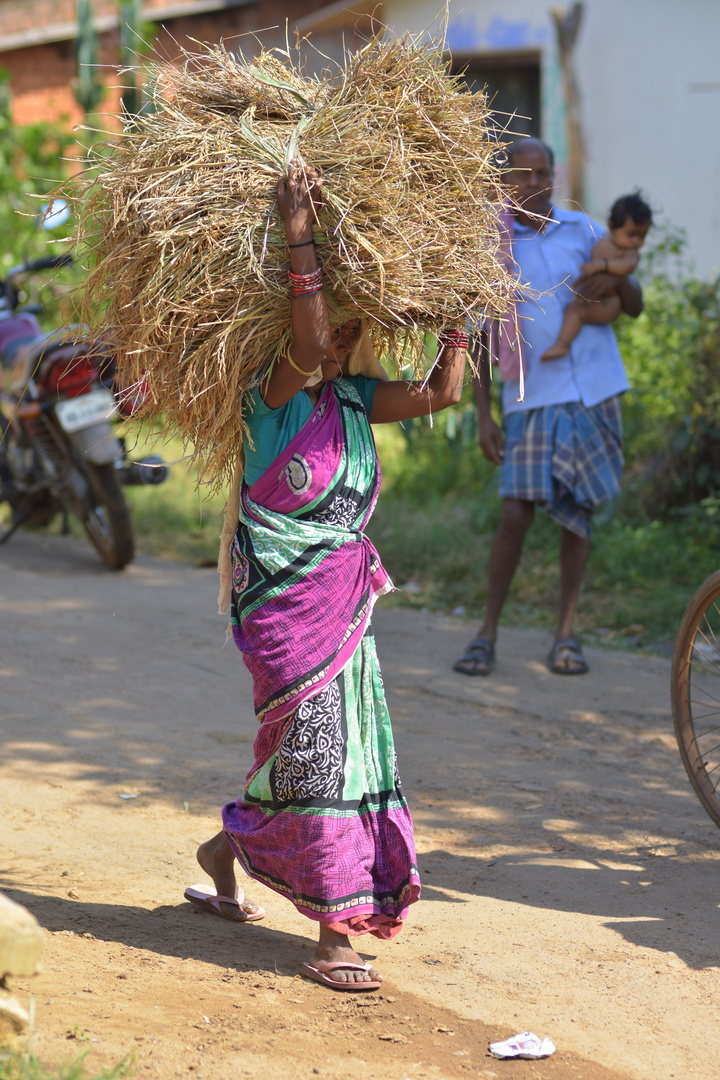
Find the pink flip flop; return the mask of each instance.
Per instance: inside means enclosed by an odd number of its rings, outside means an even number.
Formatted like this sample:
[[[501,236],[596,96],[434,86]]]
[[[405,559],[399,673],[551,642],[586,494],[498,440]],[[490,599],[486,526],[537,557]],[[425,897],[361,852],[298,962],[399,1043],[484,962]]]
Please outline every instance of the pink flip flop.
[[[258,921],[265,917],[266,912],[261,906],[253,914],[245,913],[247,918],[238,920],[224,914],[220,907],[221,902],[235,906],[241,909],[245,898],[243,890],[239,889],[237,899],[213,893],[212,889],[202,883],[188,888],[184,892],[185,899],[191,902],[197,909],[208,912],[226,920],[233,922]]]
[[[339,962],[318,962],[315,966],[305,962],[301,968],[301,974],[308,978],[319,982],[336,990],[355,992],[363,992],[379,989],[382,985],[382,981],[342,982],[334,979],[327,973],[339,969],[363,971],[371,971],[371,964],[358,964],[337,961]]]

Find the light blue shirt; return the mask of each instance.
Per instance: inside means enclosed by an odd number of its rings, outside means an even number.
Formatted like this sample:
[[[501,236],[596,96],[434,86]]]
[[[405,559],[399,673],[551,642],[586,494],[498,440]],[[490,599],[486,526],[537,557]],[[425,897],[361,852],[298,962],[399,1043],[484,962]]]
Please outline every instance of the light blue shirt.
[[[528,284],[538,297],[518,304],[519,323],[526,366],[524,402],[518,402],[519,385],[517,381],[507,381],[503,387],[503,410],[505,414],[570,402],[582,402],[587,408],[630,388],[612,326],[584,325],[572,345],[569,354],[562,358],[541,363],[540,356],[557,339],[565,307],[574,298],[570,286],[581,274],[580,265],[588,260],[593,246],[606,230],[580,212],[553,207],[550,220],[542,233],[514,222],[513,256],[519,268],[521,281]]]

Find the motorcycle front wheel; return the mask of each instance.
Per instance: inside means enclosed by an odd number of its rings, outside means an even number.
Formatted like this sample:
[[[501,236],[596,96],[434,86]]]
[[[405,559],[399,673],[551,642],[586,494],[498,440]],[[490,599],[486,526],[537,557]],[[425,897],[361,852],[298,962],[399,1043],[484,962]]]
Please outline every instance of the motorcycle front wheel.
[[[112,464],[100,465],[85,464],[84,468],[88,481],[88,499],[81,520],[87,534],[107,567],[120,570],[130,563],[134,556],[134,538],[131,517],[123,492],[117,470]]]

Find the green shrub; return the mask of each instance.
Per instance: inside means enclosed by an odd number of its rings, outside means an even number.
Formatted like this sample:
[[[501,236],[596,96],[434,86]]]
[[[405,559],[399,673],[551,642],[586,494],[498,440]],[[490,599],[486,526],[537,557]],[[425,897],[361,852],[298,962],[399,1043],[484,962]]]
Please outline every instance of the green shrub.
[[[685,242],[682,236],[666,232],[649,258],[644,282],[645,310],[637,321],[622,317],[615,326],[632,387],[624,402],[626,461],[629,471],[625,504],[629,512],[639,510],[647,517],[668,516],[676,507],[695,504],[720,492],[720,276],[698,279],[685,258]]]
[[[72,1060],[60,1065],[51,1067],[41,1062],[36,1055],[28,1050],[12,1050],[6,1047],[0,1047],[0,1080],[123,1080],[131,1074],[132,1064],[128,1061],[123,1061],[114,1066],[97,1072],[93,1070],[88,1073],[85,1068],[85,1059],[89,1051],[81,1052]]]
[[[11,114],[11,96],[8,74],[0,67],[0,233],[2,240],[0,251],[0,277],[4,276],[9,268],[24,261],[61,253],[68,248],[62,242],[72,234],[71,221],[49,232],[41,229],[41,221],[48,197],[67,173],[67,162],[62,160],[76,141],[66,125],[41,122],[25,125],[14,125]],[[82,270],[73,268],[68,270],[48,272],[23,278],[23,299],[35,299],[39,290],[43,289],[46,328],[50,329],[72,314],[67,291],[82,278]]]

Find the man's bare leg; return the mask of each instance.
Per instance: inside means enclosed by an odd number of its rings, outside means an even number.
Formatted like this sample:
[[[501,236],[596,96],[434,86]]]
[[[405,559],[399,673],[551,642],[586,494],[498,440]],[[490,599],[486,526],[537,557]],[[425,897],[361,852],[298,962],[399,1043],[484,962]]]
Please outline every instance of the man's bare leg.
[[[492,545],[488,570],[488,592],[484,622],[477,636],[494,642],[496,640],[498,623],[505,602],[521,555],[525,537],[533,519],[534,513],[534,503],[529,501],[504,498],[499,523]]]
[[[485,620],[476,637],[468,646],[465,652],[453,666],[455,670],[467,675],[489,675],[494,661],[494,646],[499,618],[521,555],[524,539],[533,518],[534,506],[533,502],[505,498],[503,502],[500,519],[491,550],[488,572],[488,595],[486,605]]]
[[[560,606],[554,646],[549,661],[552,670],[560,674],[582,673],[588,669],[578,643],[573,640],[573,626],[576,607],[590,549],[590,540],[563,528],[561,537],[560,552],[560,565],[561,583]],[[558,642],[569,641],[573,643],[557,646]]]
[[[561,583],[560,606],[556,635],[558,639],[572,637],[574,617],[590,548],[590,540],[586,537],[581,537],[563,527],[560,546],[560,567]]]
[[[224,832],[221,831],[210,840],[201,845],[197,852],[197,860],[204,871],[212,878],[217,895],[238,898],[238,888],[235,873],[235,855]],[[259,906],[245,897],[240,910],[236,906],[221,902],[219,906],[224,916],[235,921],[244,922],[246,914],[253,914],[259,910]]]

